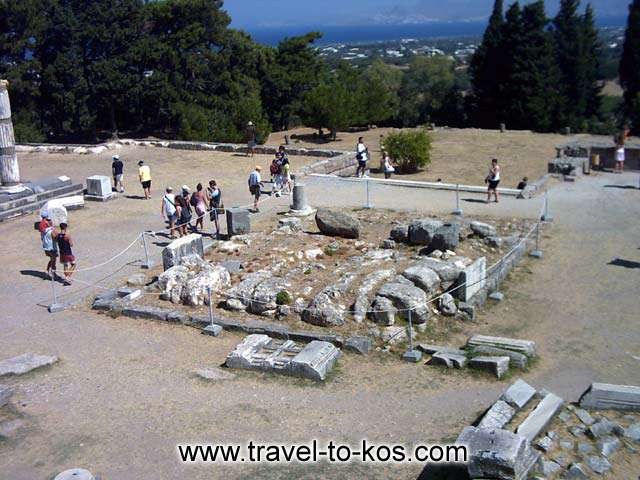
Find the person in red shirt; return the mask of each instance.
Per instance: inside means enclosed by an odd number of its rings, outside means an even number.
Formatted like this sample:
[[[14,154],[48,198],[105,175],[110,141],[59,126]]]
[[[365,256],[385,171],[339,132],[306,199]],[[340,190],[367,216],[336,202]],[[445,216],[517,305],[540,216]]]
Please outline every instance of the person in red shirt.
[[[68,232],[68,227],[66,223],[60,223],[60,231],[56,238],[60,255],[60,260],[64,267],[65,283],[69,285],[71,282],[71,277],[76,267],[76,261],[72,251],[72,248],[74,244],[72,239]]]

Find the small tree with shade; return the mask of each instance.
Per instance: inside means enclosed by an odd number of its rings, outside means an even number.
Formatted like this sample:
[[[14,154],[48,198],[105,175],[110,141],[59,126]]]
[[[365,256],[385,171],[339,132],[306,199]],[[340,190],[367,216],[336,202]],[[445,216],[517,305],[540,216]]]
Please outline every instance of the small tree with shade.
[[[397,165],[401,173],[414,173],[428,166],[431,162],[431,148],[432,150],[431,138],[425,129],[403,131],[387,135],[383,143],[385,150]]]

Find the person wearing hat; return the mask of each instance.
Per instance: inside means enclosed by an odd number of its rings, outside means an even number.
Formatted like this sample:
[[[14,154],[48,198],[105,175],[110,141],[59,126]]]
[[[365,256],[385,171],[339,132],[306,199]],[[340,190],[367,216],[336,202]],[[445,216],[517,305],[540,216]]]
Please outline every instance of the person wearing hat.
[[[248,148],[247,155],[253,157],[255,152],[256,141],[257,131],[255,126],[252,121],[249,121],[246,129],[247,143]]]
[[[123,163],[120,159],[119,155],[113,155],[112,160],[112,172],[114,183],[114,190],[124,194],[123,174],[124,167]]]
[[[192,216],[192,212],[190,202],[190,191],[187,185],[183,185],[181,195],[175,197],[178,219],[178,224],[177,229],[181,236],[186,236],[188,233],[187,227],[189,227]]]
[[[262,168],[258,165],[256,165],[255,169],[250,175],[248,180],[249,192],[253,195],[254,199],[254,212],[259,212],[258,206],[261,193],[261,188],[263,185],[260,173]]]
[[[141,183],[145,196],[145,200],[151,199],[151,172],[149,166],[145,165],[143,160],[138,161],[139,171],[139,179]]]

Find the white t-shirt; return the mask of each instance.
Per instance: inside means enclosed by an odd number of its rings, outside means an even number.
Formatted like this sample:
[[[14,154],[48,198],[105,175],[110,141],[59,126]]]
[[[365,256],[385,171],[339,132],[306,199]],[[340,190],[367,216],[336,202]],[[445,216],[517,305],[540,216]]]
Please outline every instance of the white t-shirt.
[[[163,199],[164,204],[165,214],[169,217],[173,216],[176,212],[175,199],[175,194],[169,193],[165,193],[165,195]]]
[[[498,164],[495,168],[495,172],[494,174],[493,167],[490,170],[490,171],[489,175],[492,181],[500,181],[501,169],[501,168]]]
[[[624,162],[625,158],[625,148],[623,147],[621,147],[616,150],[616,161],[620,162]]]
[[[261,180],[260,173],[256,170],[251,173],[249,177],[249,186],[255,186],[260,184]]]
[[[365,147],[364,143],[358,143],[357,146],[357,153],[362,155],[362,161],[368,161],[367,150],[366,145]]]

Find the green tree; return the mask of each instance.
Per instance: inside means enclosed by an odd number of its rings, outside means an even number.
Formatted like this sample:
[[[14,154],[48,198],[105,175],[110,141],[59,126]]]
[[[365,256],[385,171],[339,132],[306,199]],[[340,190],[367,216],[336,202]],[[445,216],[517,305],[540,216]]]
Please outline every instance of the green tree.
[[[381,59],[376,59],[364,72],[361,76],[361,86],[362,95],[359,101],[362,107],[364,124],[368,125],[373,124],[380,125],[384,124],[397,116],[400,105],[399,91],[402,83],[403,73],[396,68],[385,64]]]
[[[274,129],[288,129],[291,117],[302,110],[302,101],[305,94],[319,83],[320,79],[324,76],[326,66],[322,61],[317,52],[311,45],[322,36],[319,32],[312,32],[303,36],[284,39],[279,45],[274,54],[273,62],[265,73],[263,81],[262,100]]]
[[[502,90],[503,100],[501,112],[508,126],[517,129],[531,129],[539,131],[549,131],[554,127],[557,108],[557,73],[551,36],[546,27],[548,20],[545,14],[543,0],[526,5],[522,10],[517,2],[512,5],[507,12],[502,37],[505,55],[509,60],[506,66],[506,75]]]
[[[622,56],[619,69],[620,79],[620,83],[624,90],[624,111],[626,116],[631,122],[631,127],[634,134],[640,133],[640,96],[640,59],[640,0],[633,0],[629,7],[629,11]]]
[[[40,44],[41,33],[44,27],[45,17],[41,15],[43,5],[40,0],[2,0],[0,4],[0,78],[9,80],[9,84],[16,135],[18,141],[36,141],[41,138],[44,130],[40,100],[39,79],[42,67],[35,53]]]
[[[591,4],[588,4],[582,19],[582,24],[581,37],[583,41],[583,53],[585,60],[585,87],[587,100],[586,105],[586,109],[584,113],[587,118],[600,117],[602,108],[602,88],[599,77],[599,73],[601,68],[600,59],[602,56],[602,47],[595,24],[595,16]]]
[[[469,71],[473,88],[473,92],[470,100],[473,120],[476,125],[486,128],[496,128],[500,120],[499,115],[503,105],[502,97],[500,89],[504,82],[504,65],[507,60],[504,56],[502,36],[504,23],[503,8],[503,0],[496,0],[493,9],[488,26],[484,33],[482,42],[470,61]]]
[[[414,173],[420,169],[428,166],[431,160],[430,155],[432,146],[430,137],[427,131],[421,129],[416,130],[404,131],[388,134],[383,141],[385,150],[399,167],[400,172],[405,173]]]
[[[447,98],[455,86],[454,61],[441,56],[431,57],[415,57],[403,78],[400,93],[401,102],[399,123],[404,126],[415,126],[426,122],[439,120],[439,114],[447,102]]]
[[[318,129],[321,134],[323,128],[328,128],[331,133],[331,138],[335,141],[338,131],[353,124],[354,114],[354,101],[344,81],[336,76],[333,77],[323,82],[305,94],[303,101],[302,118],[306,125]]]

